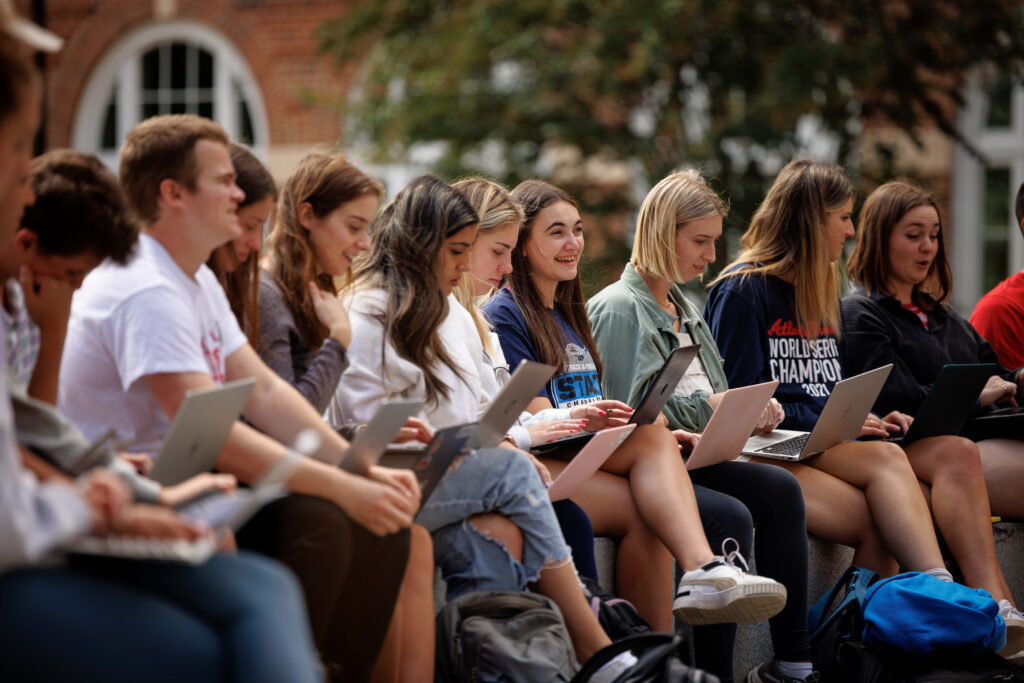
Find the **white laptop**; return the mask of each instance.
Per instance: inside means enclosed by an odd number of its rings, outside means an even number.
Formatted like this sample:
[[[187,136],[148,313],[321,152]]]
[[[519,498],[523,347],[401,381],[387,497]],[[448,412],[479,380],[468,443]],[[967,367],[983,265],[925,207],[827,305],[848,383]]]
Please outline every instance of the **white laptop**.
[[[375,465],[404,424],[421,406],[422,402],[417,400],[395,400],[383,402],[377,412],[364,429],[359,432],[352,441],[349,448],[342,457],[340,468],[350,473],[367,475],[371,466]]]
[[[837,444],[857,438],[865,419],[879,394],[892,368],[890,364],[841,381],[835,385],[812,431],[776,430],[768,434],[750,437],[741,452],[745,455],[794,461],[800,461],[818,454]]]
[[[255,379],[247,378],[211,388],[187,391],[166,436],[148,477],[164,485],[175,485],[200,473],[212,470],[227,440],[233,426],[238,419],[255,384]]]
[[[572,497],[579,489],[601,466],[638,425],[628,424],[619,427],[609,428],[596,433],[557,476],[548,491],[550,500],[554,502]]]
[[[765,383],[731,389],[725,392],[702,433],[697,446],[686,460],[686,469],[693,470],[735,459],[740,453],[755,427],[759,418],[779,383],[776,379]]]

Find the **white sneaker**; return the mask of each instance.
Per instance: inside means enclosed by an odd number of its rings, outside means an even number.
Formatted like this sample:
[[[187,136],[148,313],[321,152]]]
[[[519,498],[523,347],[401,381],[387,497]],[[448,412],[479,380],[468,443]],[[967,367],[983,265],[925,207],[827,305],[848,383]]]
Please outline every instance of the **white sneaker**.
[[[723,555],[715,557],[712,561],[697,569],[685,572],[680,580],[673,606],[673,614],[683,622],[695,625],[722,623],[754,623],[770,618],[782,610],[785,605],[787,593],[783,585],[771,579],[747,573],[747,565],[738,550],[738,543],[730,537],[722,543]],[[726,547],[731,540],[737,549],[727,552]],[[742,564],[742,568],[736,565],[737,561]]]
[[[1003,618],[1006,625],[1006,646],[998,653],[1005,658],[1013,660],[1024,656],[1024,615],[1005,599],[999,602],[999,613]]]
[[[612,683],[634,666],[638,661],[637,657],[631,652],[627,651],[621,653],[611,660],[606,663],[591,676],[590,681],[593,683]]]

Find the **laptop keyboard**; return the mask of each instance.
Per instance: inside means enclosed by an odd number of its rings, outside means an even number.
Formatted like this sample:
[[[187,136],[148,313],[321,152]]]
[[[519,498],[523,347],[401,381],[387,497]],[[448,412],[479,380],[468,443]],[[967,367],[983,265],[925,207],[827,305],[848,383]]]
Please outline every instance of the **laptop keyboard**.
[[[158,539],[120,536],[95,537],[89,536],[80,538],[66,546],[67,551],[74,554],[95,555],[128,559],[146,560],[195,565],[201,564],[211,557],[217,549],[213,534],[205,534],[194,541]]]
[[[802,452],[809,438],[810,433],[805,433],[779,442],[756,449],[754,452],[776,455],[797,456]]]

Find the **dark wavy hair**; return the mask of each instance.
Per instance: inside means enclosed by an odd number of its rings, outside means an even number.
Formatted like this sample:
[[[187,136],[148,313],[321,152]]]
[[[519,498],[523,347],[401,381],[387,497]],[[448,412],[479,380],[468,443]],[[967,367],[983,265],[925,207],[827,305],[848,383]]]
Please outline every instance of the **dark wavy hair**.
[[[564,367],[566,339],[555,318],[549,313],[533,283],[532,269],[526,256],[526,249],[536,217],[545,208],[559,201],[564,201],[579,209],[575,200],[564,190],[539,179],[532,179],[520,183],[511,193],[511,197],[523,211],[525,218],[520,228],[516,247],[512,253],[513,272],[508,276],[511,292],[525,319],[539,362],[556,366],[560,372]],[[603,370],[587,314],[578,272],[574,279],[557,283],[555,294],[555,304],[562,312],[570,325],[591,353],[599,376]]]
[[[435,403],[448,398],[451,388],[438,378],[432,367],[437,363],[447,364],[461,379],[462,375],[438,336],[438,330],[447,313],[447,301],[436,273],[436,267],[444,241],[462,230],[478,223],[478,215],[463,194],[433,176],[422,176],[415,179],[399,192],[379,217],[371,237],[371,249],[352,267],[352,288],[380,288],[386,292],[386,306],[379,319],[385,330],[385,335],[401,357],[416,365],[423,372],[428,400]]]

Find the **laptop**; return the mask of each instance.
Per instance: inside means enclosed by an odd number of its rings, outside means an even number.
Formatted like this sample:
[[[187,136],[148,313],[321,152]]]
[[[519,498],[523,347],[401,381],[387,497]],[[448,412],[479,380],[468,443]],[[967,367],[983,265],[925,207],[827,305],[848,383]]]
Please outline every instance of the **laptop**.
[[[255,379],[248,378],[209,388],[187,391],[160,449],[148,477],[164,485],[175,485],[197,474],[212,470],[227,440],[233,426],[238,419],[255,384]]]
[[[468,445],[477,431],[477,423],[471,423],[438,430],[431,441],[411,466],[418,479],[421,490],[421,506],[427,502],[456,458],[469,450]]]
[[[677,348],[670,354],[634,410],[627,424],[650,424],[657,418],[665,404],[672,395],[687,369],[699,352],[699,344]],[[536,454],[542,454],[568,446],[581,445],[593,438],[594,432],[584,432],[534,446],[530,451]]]
[[[524,360],[516,369],[502,389],[494,399],[479,420],[477,433],[471,441],[470,448],[489,448],[496,447],[524,410],[554,373],[554,366]]]
[[[727,461],[734,460],[740,453],[779,383],[776,379],[765,383],[731,389],[725,392],[702,433],[697,446],[686,460],[686,470],[693,470]]]
[[[755,436],[748,439],[742,451],[743,455],[794,461],[800,461],[818,454],[839,443],[857,438],[864,421],[882,388],[892,368],[892,363],[838,382],[834,387],[811,432],[778,429],[768,434]]]
[[[371,467],[376,464],[404,424],[420,407],[423,402],[416,400],[395,400],[383,402],[377,412],[366,426],[353,439],[348,450],[343,455],[339,467],[344,471],[356,474],[367,475]]]
[[[995,373],[996,368],[995,364],[946,364],[941,370],[931,390],[918,410],[907,433],[901,437],[892,437],[883,440],[905,446],[919,439],[932,437],[959,434],[974,407],[981,392],[989,378]]]
[[[638,425],[628,424],[623,426],[606,429],[599,432],[583,447],[553,481],[548,491],[550,501],[555,502],[573,497],[579,489],[601,466]]]

